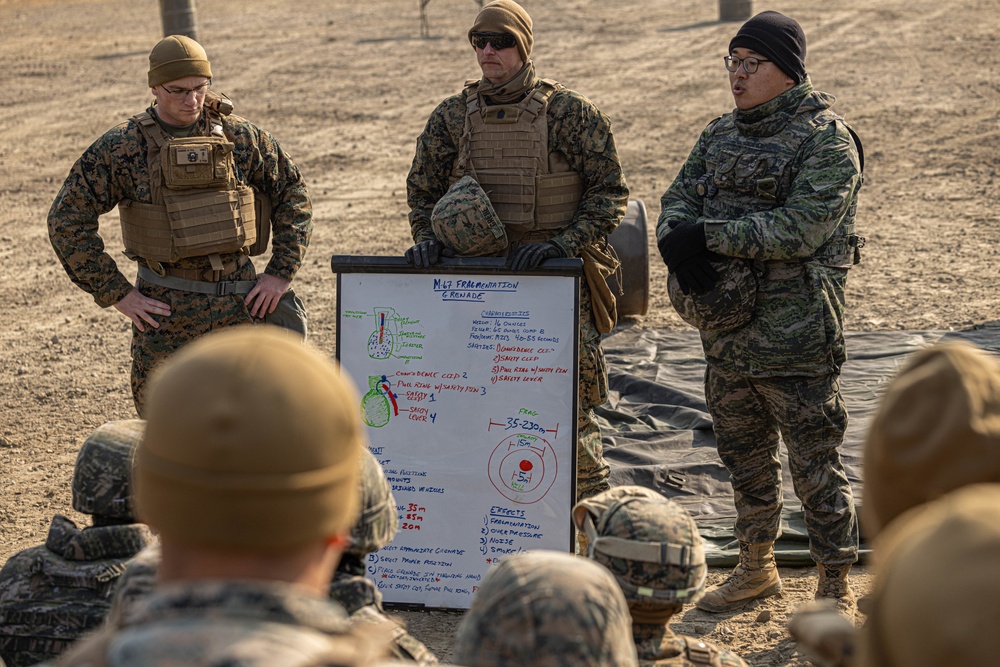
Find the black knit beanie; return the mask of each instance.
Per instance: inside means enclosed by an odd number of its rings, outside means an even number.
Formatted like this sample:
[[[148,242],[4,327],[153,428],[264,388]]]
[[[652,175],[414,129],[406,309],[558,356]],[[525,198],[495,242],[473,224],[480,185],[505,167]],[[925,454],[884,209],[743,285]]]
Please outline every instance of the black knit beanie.
[[[729,52],[738,47],[750,49],[770,59],[786,74],[798,84],[805,78],[806,37],[801,27],[795,20],[775,11],[764,11],[754,16],[744,23],[729,44]]]

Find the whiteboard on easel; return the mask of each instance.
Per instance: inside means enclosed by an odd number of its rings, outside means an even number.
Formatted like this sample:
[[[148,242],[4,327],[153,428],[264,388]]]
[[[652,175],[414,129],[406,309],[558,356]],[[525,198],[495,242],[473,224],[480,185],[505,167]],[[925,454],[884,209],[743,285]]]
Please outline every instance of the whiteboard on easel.
[[[575,496],[579,281],[582,274],[579,260],[550,260],[533,272],[511,274],[499,258],[464,258],[445,260],[430,273],[413,269],[402,258],[333,256],[332,267],[337,276],[337,359],[358,388],[370,446],[392,485],[400,522],[394,541],[368,558],[367,571],[389,605],[466,609],[487,570],[507,555],[530,549],[572,550],[574,537],[570,515]]]

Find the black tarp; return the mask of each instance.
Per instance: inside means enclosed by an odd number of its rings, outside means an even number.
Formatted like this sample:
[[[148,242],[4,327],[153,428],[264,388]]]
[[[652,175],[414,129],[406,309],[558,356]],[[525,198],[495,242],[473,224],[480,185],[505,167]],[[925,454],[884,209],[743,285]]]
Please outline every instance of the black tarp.
[[[738,550],[732,531],[735,514],[729,477],[716,452],[711,418],[705,404],[703,386],[705,363],[697,331],[658,331],[631,326],[605,337],[604,347],[608,360],[610,400],[597,411],[603,434],[605,454],[612,468],[611,485],[635,484],[656,490],[682,504],[693,515],[705,540],[710,566],[734,566]],[[1000,354],[1000,326],[991,324],[960,332],[926,331],[851,332],[846,335],[848,359],[842,370],[841,387],[851,417],[841,454],[859,507],[862,499],[862,451],[865,432],[886,386],[910,353],[945,338],[959,338]],[[792,489],[785,451],[782,445],[783,490],[782,535],[775,547],[780,565],[811,565],[801,507]],[[862,535],[862,559],[869,551]]]

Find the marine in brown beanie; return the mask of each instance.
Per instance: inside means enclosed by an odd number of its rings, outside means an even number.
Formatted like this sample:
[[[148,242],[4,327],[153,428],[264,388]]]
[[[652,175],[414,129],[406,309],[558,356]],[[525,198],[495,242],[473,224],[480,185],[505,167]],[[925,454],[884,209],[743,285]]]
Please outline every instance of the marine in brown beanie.
[[[198,336],[218,328],[265,319],[305,333],[305,308],[289,287],[302,262],[312,231],[311,201],[300,172],[272,135],[249,121],[231,113],[233,103],[211,91],[213,72],[204,47],[187,37],[175,35],[160,40],[150,52],[147,79],[154,105],[105,133],[87,149],[74,165],[50,208],[48,222],[50,242],[70,279],[103,307],[113,306],[133,322],[131,385],[137,413],[144,417],[145,381],[151,370],[171,353]],[[138,263],[138,276],[134,286],[118,267],[99,232],[99,218],[118,206],[126,255]],[[249,256],[266,252],[270,235],[272,255],[263,273],[258,274]]]
[[[815,597],[834,600],[847,617],[854,616],[854,601],[847,574],[857,558],[859,535],[853,492],[838,451],[849,420],[840,389],[840,371],[846,357],[843,329],[847,273],[860,258],[854,223],[861,180],[860,144],[842,118],[832,111],[833,96],[815,90],[805,69],[806,39],[797,21],[771,10],[753,17],[738,30],[718,65],[725,66],[736,109],[708,124],[662,200],[656,238],[672,283],[671,298],[680,313],[696,314],[706,361],[705,392],[719,454],[732,478],[736,516],[734,532],[740,547],[739,564],[723,584],[708,591],[695,605],[708,612],[726,612],[782,590],[773,548],[780,531],[782,506],[780,442],[785,444],[795,494],[802,503],[810,551],[820,573]]]
[[[623,219],[629,194],[608,118],[583,96],[551,80],[538,78],[531,57],[533,46],[532,20],[522,7],[511,0],[497,0],[484,6],[467,34],[483,76],[437,106],[419,137],[407,183],[409,218],[414,245],[404,253],[414,266],[426,268],[438,262],[441,256],[487,254],[507,257],[512,272],[535,269],[545,258],[584,257],[585,267],[611,263],[605,252],[606,239]],[[580,308],[578,498],[588,497],[608,488],[609,468],[602,455],[601,435],[593,410],[607,399],[607,372],[600,340],[614,326],[614,316],[596,319],[594,299],[601,298],[586,281],[581,281]],[[490,214],[451,216],[454,200],[470,193],[468,177],[478,182],[489,201],[478,210],[492,210],[503,226],[503,234],[497,235]],[[448,191],[453,184],[462,192]]]
[[[135,453],[133,480],[137,514],[159,535],[162,556],[153,593],[115,617],[112,624],[62,655],[59,664],[125,666],[140,663],[147,665],[303,665],[336,655],[339,665],[365,665],[384,654],[389,637],[367,625],[352,627],[343,608],[328,600],[327,588],[359,511],[360,454],[366,445],[354,390],[331,360],[278,327],[246,327],[215,332],[189,345],[157,369],[152,377],[145,434]]]

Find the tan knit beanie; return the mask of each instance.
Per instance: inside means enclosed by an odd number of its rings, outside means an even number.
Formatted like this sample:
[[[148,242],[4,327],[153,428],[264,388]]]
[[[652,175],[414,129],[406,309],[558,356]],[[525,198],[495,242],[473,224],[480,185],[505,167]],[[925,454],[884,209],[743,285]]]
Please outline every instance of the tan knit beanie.
[[[146,405],[148,425],[135,457],[134,490],[138,516],[166,538],[197,546],[270,551],[289,550],[347,532],[357,517],[359,502],[360,455],[365,441],[360,421],[359,400],[349,381],[326,355],[301,343],[301,338],[271,325],[248,325],[221,330],[188,344],[153,372]]]
[[[876,550],[878,564],[868,620],[861,633],[858,665],[865,667],[935,667],[943,665],[994,665],[1000,652],[1000,633],[996,632],[1000,617],[1000,580],[997,574],[997,563],[1000,552],[1000,484],[980,484],[965,487],[904,513],[887,528]]]
[[[915,353],[889,385],[870,427],[864,447],[864,482],[862,519],[865,532],[871,538],[902,512],[965,485],[983,482],[1000,482],[1000,360],[986,351],[965,342],[944,342]]]
[[[528,62],[533,47],[532,26],[532,20],[525,10],[517,3],[512,0],[494,0],[483,7],[469,32],[469,38],[471,43],[473,33],[480,32],[503,33],[510,33],[516,38],[518,51],[523,62]]]
[[[166,83],[190,76],[201,76],[211,79],[212,75],[209,61],[205,50],[199,43],[183,35],[171,35],[160,40],[153,48],[149,56],[148,84],[150,88]]]

